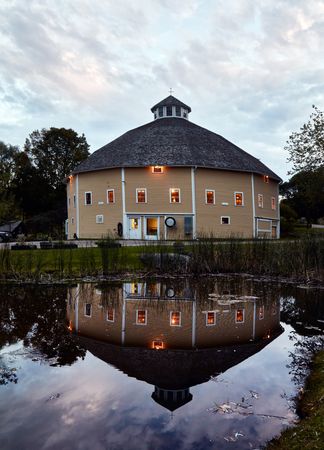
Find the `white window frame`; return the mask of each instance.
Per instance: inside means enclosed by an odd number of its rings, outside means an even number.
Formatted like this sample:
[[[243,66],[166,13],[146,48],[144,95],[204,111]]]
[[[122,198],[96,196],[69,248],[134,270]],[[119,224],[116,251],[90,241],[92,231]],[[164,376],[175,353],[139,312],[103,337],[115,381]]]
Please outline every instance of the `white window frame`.
[[[104,222],[104,215],[102,214],[98,214],[100,215],[96,215],[96,224],[103,224]],[[101,218],[103,219],[98,219]]]
[[[213,189],[205,189],[205,204],[208,205],[215,205],[215,190]],[[208,192],[212,192],[213,194],[213,201],[212,203],[208,203],[207,198],[207,194]]]
[[[147,188],[136,188],[136,203],[141,204],[147,203]],[[138,199],[138,192],[140,191],[145,191],[145,202],[139,202]]]
[[[263,208],[264,206],[263,194],[258,194],[258,206],[259,208]]]
[[[208,327],[217,325],[216,324],[216,311],[206,311],[206,326]],[[210,324],[208,322],[208,314],[212,314],[210,313],[214,314],[214,323]]]
[[[91,206],[93,204],[93,200],[92,191],[86,191],[84,194],[84,202],[85,206]],[[90,203],[88,203],[86,202],[87,196],[87,194],[90,194],[90,201],[91,199]]]
[[[221,216],[221,217],[220,221],[221,225],[225,225],[226,226],[231,224],[231,221],[230,216]],[[226,218],[228,219],[228,223],[223,223],[223,219],[227,219]]]
[[[115,322],[115,309],[113,308],[108,308],[107,311],[106,318],[107,322],[111,322],[111,323]],[[113,318],[112,320],[108,318],[108,313],[109,309],[111,309],[113,313]]]
[[[175,327],[181,327],[182,325],[182,316],[181,311],[170,311],[170,315],[169,320],[170,318],[169,322],[170,320],[170,326]],[[179,313],[179,324],[172,324],[172,314],[175,313]]]
[[[92,304],[90,303],[85,303],[84,308],[84,316],[90,318],[92,317]],[[90,315],[86,314],[86,306],[89,305],[90,305]]]
[[[181,202],[181,189],[179,188],[169,188],[169,198],[170,204],[180,204]],[[179,201],[177,202],[172,202],[172,195],[171,197],[172,191],[178,191],[179,195]]]
[[[147,325],[147,310],[145,309],[136,309],[136,325],[140,325],[145,326]],[[138,312],[141,311],[145,311],[145,323],[138,322]]]
[[[106,196],[106,202],[107,204],[111,204],[115,203],[115,189],[107,189]],[[113,201],[111,202],[109,201],[109,197],[108,193],[111,192],[113,193]]]
[[[235,311],[235,323],[239,324],[243,324],[245,321],[245,308],[237,308]],[[243,319],[242,321],[238,321],[237,318],[237,312],[240,310],[244,311],[243,312]]]
[[[244,192],[240,191],[235,191],[234,194],[234,206],[237,207],[243,207],[244,205]],[[237,194],[241,194],[242,196],[242,205],[240,205],[236,204],[236,196]]]
[[[271,209],[275,211],[276,209],[276,199],[275,197],[271,197]]]

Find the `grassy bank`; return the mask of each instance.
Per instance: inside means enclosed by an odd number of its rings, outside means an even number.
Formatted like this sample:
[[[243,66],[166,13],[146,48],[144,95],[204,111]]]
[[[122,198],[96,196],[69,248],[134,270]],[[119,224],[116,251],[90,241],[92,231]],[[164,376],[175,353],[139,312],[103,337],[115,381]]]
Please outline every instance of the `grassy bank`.
[[[296,427],[286,430],[279,438],[272,441],[267,445],[267,450],[297,450],[308,449],[310,450],[323,449],[324,437],[324,351],[320,351],[315,357],[312,366],[312,371],[306,382],[305,391],[298,406],[300,414],[302,418]]]
[[[235,239],[221,242],[208,238],[202,238],[184,245],[178,242],[175,246],[149,242],[145,245],[133,247],[129,246],[115,247],[104,245],[100,248],[56,249],[44,250],[27,250],[13,251],[7,248],[0,250],[0,279],[18,279],[27,278],[37,280],[49,274],[56,278],[62,278],[106,275],[117,273],[147,271],[155,273],[205,274],[212,273],[249,273],[255,275],[261,275],[291,278],[302,281],[313,281],[324,282],[324,240],[313,235],[294,241],[274,241],[258,240],[245,242]]]

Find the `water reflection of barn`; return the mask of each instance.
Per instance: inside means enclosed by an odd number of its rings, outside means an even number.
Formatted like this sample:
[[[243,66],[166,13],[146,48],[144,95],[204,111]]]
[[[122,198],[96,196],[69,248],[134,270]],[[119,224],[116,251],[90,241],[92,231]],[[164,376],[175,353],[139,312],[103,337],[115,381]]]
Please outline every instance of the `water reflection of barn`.
[[[68,312],[71,329],[77,333],[83,345],[97,357],[123,371],[128,375],[147,382],[155,386],[152,398],[158,403],[172,411],[190,401],[193,395],[188,391],[190,387],[204,382],[244,360],[259,351],[280,333],[278,301],[265,301],[249,295],[219,295],[216,291],[197,300],[196,294],[187,282],[182,281],[176,287],[163,283],[131,283],[100,290],[88,285],[80,285],[70,290]]]

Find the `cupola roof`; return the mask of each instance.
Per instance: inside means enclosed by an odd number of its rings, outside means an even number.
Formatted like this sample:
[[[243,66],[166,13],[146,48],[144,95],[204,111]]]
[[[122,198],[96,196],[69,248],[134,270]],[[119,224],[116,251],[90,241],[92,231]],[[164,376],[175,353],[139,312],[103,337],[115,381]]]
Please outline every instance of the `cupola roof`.
[[[157,108],[165,106],[178,106],[183,108],[187,110],[189,114],[191,111],[191,110],[190,106],[187,105],[182,102],[173,96],[171,95],[170,95],[155,105],[151,108],[151,112],[154,112]]]

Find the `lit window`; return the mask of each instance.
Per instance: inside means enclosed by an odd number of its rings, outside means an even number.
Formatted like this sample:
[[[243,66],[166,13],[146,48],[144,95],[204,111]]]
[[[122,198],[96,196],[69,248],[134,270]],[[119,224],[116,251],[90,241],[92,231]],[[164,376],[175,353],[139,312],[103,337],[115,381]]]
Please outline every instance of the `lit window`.
[[[104,216],[102,215],[96,215],[96,222],[97,224],[101,224],[104,223]]]
[[[176,106],[175,113],[176,111],[176,116],[181,117],[181,110],[180,106]]]
[[[136,189],[136,202],[139,203],[146,203],[146,188],[138,188],[140,189]]]
[[[136,313],[136,324],[139,325],[146,325],[147,323],[147,311],[145,310],[137,310]]]
[[[88,317],[91,317],[92,305],[88,303],[86,305],[85,303],[84,315]]]
[[[139,226],[139,218],[131,218],[130,221],[130,226],[132,230],[138,230]]]
[[[215,191],[213,190],[206,190],[205,193],[205,200],[206,204],[215,204]]]
[[[260,306],[259,309],[259,315],[258,313],[259,317],[259,320],[262,320],[264,317],[264,306]]]
[[[236,323],[243,323],[244,321],[244,308],[241,308],[236,310]]]
[[[163,173],[163,167],[161,166],[153,166],[152,169],[152,173]]]
[[[276,208],[276,202],[275,197],[271,197],[271,206],[272,210],[275,210]]]
[[[228,216],[221,216],[221,224],[224,225],[229,225],[230,223],[230,217]]]
[[[172,116],[172,106],[167,106],[166,109],[166,115],[168,116]]]
[[[115,203],[115,198],[114,189],[111,189],[107,190],[107,203]]]
[[[263,196],[262,194],[258,194],[258,206],[259,208],[263,208]]]
[[[92,205],[92,192],[85,192],[85,205]]]
[[[170,203],[180,203],[180,189],[176,188],[171,188],[170,191]]]
[[[170,314],[170,326],[181,326],[181,312],[175,311],[177,312],[172,311]]]
[[[159,107],[158,109],[158,113],[159,117],[163,117],[163,107]]]
[[[114,322],[115,316],[115,312],[114,308],[108,308],[107,313],[107,321],[112,322]]]
[[[207,326],[211,326],[216,324],[216,312],[214,311],[208,311],[206,315],[206,324]]]
[[[234,194],[235,206],[243,206],[244,202],[243,204],[243,193],[241,192],[235,192]]]
[[[265,175],[264,174],[263,179],[265,183],[269,183],[269,176]]]

